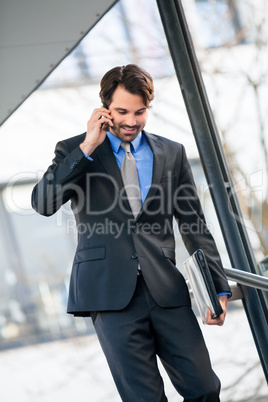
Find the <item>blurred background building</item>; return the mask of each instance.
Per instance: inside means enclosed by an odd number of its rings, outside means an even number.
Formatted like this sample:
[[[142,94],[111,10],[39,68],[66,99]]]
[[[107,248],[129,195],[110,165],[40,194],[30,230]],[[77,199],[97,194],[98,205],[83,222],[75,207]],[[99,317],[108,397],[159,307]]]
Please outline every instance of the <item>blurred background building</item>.
[[[37,344],[44,341],[66,339],[80,336],[90,336],[93,332],[92,326],[82,318],[74,318],[65,314],[70,270],[76,243],[76,233],[69,205],[64,206],[57,214],[49,218],[41,217],[31,209],[30,200],[32,188],[52,161],[56,141],[84,132],[92,110],[101,104],[98,96],[100,79],[106,71],[115,66],[136,63],[149,71],[154,78],[156,93],[147,125],[147,130],[183,143],[190,159],[201,200],[209,226],[216,240],[225,266],[231,267],[206,182],[162,27],[157,6],[155,0],[122,0],[117,2],[89,33],[41,85],[3,125],[0,130],[0,273],[0,349]],[[184,0],[183,5],[208,94],[226,155],[242,210],[245,224],[257,260],[261,262],[268,254],[268,98],[267,84],[268,74],[268,3],[264,0]],[[256,369],[260,391],[264,383],[252,340],[252,371]],[[181,267],[187,255],[177,232],[177,266]],[[230,314],[242,308],[242,303],[238,301],[230,304]],[[238,323],[234,321],[233,336],[242,339]]]

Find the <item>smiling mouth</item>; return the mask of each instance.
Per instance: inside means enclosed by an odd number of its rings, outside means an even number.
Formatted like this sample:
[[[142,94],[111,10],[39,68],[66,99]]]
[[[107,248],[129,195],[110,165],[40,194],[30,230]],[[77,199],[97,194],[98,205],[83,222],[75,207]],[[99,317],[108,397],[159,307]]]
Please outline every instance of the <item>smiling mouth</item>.
[[[131,127],[122,126],[122,129],[126,130],[124,131],[132,132],[136,130],[137,130],[137,126]]]

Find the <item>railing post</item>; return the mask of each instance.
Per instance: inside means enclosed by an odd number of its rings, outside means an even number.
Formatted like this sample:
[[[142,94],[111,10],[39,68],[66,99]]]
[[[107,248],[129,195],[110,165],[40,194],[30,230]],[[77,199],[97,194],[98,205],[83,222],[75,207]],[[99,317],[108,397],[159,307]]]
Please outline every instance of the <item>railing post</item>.
[[[208,183],[231,263],[234,267],[248,272],[257,273],[257,266],[243,222],[242,216],[236,196],[233,191],[233,185],[225,159],[224,154],[204,86],[201,74],[180,0],[157,0],[158,7],[176,72],[195,138],[203,167]],[[253,288],[245,287],[243,303],[267,381],[268,383],[268,330],[267,326],[268,316],[267,306],[263,297],[262,291]]]

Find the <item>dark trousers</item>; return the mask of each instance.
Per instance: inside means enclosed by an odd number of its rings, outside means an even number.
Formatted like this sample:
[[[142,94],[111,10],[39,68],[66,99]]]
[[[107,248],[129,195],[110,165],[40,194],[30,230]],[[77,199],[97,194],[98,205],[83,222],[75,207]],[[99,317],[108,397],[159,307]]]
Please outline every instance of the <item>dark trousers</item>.
[[[158,355],[170,378],[177,392],[184,397],[184,401],[199,402],[219,402],[220,381],[212,370],[208,352],[198,323],[194,314],[189,306],[174,308],[161,308],[153,300],[141,274],[138,279],[135,293],[130,303],[124,310],[108,312],[94,312],[92,317],[97,335],[107,360],[116,385],[123,402],[167,402],[164,390],[163,381],[158,369],[156,355]]]

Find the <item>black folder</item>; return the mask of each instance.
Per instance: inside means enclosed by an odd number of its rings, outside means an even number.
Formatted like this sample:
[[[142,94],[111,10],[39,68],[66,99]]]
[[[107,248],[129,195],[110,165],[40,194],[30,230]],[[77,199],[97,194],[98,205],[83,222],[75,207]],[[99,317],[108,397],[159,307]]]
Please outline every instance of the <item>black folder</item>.
[[[187,274],[189,283],[191,288],[202,320],[205,325],[206,320],[207,306],[211,309],[213,319],[220,316],[223,312],[215,287],[205,256],[202,250],[199,249],[191,255],[191,257],[185,261],[183,265]]]

